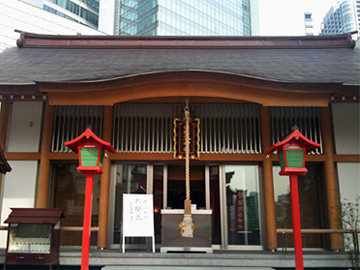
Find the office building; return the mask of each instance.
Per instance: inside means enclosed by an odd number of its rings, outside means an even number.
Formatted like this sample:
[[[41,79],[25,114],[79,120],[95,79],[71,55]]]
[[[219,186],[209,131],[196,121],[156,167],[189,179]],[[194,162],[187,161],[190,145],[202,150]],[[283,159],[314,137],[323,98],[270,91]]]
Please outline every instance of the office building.
[[[16,0],[0,0],[0,52],[8,47],[16,46],[16,41],[19,37],[18,33],[14,32],[14,30],[25,31],[29,31],[40,34],[50,34],[73,35],[104,35],[104,33],[97,31],[97,30],[83,24],[80,24],[48,12],[37,6],[32,5]]]
[[[331,7],[321,23],[321,31],[320,35],[332,35],[351,32],[359,30],[359,21],[357,24],[357,19],[360,15],[358,13],[360,9],[360,2],[353,0],[344,0],[337,2],[337,4]],[[356,5],[359,6],[357,9]]]
[[[22,0],[22,1],[39,7],[50,12],[79,23],[89,26],[93,28],[98,29],[99,19],[99,0],[71,0],[73,1],[67,0]]]
[[[305,12],[304,14],[305,30],[305,35],[309,36],[310,35],[314,35],[314,30],[312,14],[311,12]]]
[[[356,8],[355,6],[356,10],[356,20],[357,30],[359,33],[360,29],[360,0],[356,0]]]
[[[257,0],[245,0],[241,2],[232,0],[213,0],[193,1],[153,0],[147,1],[141,0],[137,1],[121,0],[116,0],[115,5],[114,35],[125,35],[178,36],[249,36],[258,33],[257,4]]]

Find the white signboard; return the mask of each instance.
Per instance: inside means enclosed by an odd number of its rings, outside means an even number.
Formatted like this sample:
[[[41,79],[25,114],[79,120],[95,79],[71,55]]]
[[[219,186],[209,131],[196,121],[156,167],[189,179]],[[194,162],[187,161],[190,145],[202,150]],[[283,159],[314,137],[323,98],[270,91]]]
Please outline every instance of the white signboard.
[[[152,237],[153,251],[155,253],[154,232],[153,202],[153,195],[149,194],[123,194],[123,233],[122,246],[123,254],[125,251],[125,237]]]

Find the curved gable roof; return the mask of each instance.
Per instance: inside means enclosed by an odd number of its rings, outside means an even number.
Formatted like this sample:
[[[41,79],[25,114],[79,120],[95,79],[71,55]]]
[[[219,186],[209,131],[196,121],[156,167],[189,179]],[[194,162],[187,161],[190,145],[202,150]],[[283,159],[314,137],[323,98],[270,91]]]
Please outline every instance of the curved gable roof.
[[[333,36],[291,37],[164,37],[92,36],[57,36],[22,33],[17,47],[7,49],[0,54],[0,86],[7,84],[32,85],[36,81],[44,82],[95,81],[113,78],[120,78],[145,74],[161,72],[203,71],[236,75],[244,75],[271,81],[303,83],[338,83],[346,85],[360,85],[360,50],[350,38],[349,34]]]

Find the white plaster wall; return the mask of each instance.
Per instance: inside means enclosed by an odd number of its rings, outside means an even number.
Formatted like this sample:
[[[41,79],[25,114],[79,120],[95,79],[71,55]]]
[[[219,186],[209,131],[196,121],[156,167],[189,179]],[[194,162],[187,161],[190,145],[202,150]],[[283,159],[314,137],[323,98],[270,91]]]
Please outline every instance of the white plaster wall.
[[[10,128],[8,136],[7,143],[6,152],[39,152],[39,148],[41,131],[41,126],[43,103],[41,102],[14,102],[12,106],[10,124]]]
[[[36,182],[38,167],[38,161],[22,161],[8,160],[8,162],[12,168],[12,171],[5,174],[2,181],[1,196],[0,203],[1,201],[1,225],[6,225],[4,222],[8,216],[11,211],[10,208],[31,208],[35,207],[35,202]],[[0,248],[6,248],[7,232],[5,231],[0,231]]]
[[[360,114],[360,104],[338,104],[334,103],[336,104],[332,104],[332,110],[334,130],[335,144],[336,154],[360,154],[360,138],[359,134]]]
[[[360,163],[338,163],[337,165],[339,181],[339,185],[341,200],[346,199],[353,203],[356,196],[360,196]]]

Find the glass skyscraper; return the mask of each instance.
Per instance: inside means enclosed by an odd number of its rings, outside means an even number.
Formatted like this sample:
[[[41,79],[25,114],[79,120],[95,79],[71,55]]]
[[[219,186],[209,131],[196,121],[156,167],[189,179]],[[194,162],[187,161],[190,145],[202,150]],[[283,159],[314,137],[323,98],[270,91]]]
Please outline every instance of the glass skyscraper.
[[[22,1],[39,7],[45,10],[63,17],[71,20],[88,26],[97,29],[99,20],[99,0],[76,0],[72,1],[68,0],[20,0]]]
[[[360,28],[360,0],[356,0],[355,4],[356,4],[355,10],[356,9],[355,13],[356,17],[356,28],[357,26],[356,30],[357,30],[359,34]]]
[[[321,35],[330,35],[346,33],[359,30],[359,20],[357,23],[356,18],[358,17],[360,10],[360,1],[350,0],[344,0],[338,2],[336,6],[332,6],[324,18],[322,24]]]
[[[115,0],[115,8],[114,35],[132,35],[185,36],[233,36],[252,35],[252,24],[254,19],[251,15],[251,10],[253,5],[257,5],[257,0],[181,0]]]

